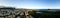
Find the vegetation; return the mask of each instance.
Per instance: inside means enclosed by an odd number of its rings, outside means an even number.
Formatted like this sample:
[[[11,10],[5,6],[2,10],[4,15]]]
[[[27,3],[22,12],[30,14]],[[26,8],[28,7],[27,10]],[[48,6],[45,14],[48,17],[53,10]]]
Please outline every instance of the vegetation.
[[[36,14],[36,11],[34,10],[30,11],[28,11],[29,15],[33,15]]]
[[[31,15],[35,18],[57,18],[58,17],[59,18],[60,14],[60,11],[55,11],[57,12],[51,11],[40,11],[44,13],[39,14],[39,12],[37,15],[36,11],[32,10],[34,11],[29,11],[30,16]]]

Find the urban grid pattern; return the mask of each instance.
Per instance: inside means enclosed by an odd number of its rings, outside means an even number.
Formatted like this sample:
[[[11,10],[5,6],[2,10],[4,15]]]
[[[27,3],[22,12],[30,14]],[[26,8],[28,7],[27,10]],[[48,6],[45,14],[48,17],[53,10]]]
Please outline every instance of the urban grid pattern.
[[[26,16],[29,15],[28,12],[28,11],[32,11],[31,10],[25,9],[21,9],[9,8],[0,8],[0,18],[32,18],[29,16],[30,17]]]

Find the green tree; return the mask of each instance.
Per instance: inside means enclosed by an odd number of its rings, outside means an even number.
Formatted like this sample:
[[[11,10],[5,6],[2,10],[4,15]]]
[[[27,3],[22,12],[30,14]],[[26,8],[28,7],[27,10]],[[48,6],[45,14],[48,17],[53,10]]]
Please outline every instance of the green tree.
[[[31,15],[37,14],[36,13],[36,11],[34,10],[30,11],[27,12]]]

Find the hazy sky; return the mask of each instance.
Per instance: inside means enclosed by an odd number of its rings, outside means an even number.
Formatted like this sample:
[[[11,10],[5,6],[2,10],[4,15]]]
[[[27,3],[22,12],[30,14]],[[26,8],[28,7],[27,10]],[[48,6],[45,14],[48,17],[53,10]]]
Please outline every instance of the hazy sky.
[[[0,0],[0,6],[7,6],[19,8],[23,8],[34,9],[45,9],[49,8],[56,9],[57,8],[58,9],[59,8],[60,10],[60,0]]]

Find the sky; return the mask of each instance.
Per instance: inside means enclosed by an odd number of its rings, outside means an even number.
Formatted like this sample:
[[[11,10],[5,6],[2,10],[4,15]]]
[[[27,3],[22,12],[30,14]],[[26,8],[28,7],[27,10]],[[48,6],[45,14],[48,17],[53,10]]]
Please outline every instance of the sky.
[[[60,0],[0,0],[0,6],[12,7],[21,8],[33,9],[49,9],[47,8],[52,9],[60,9]]]

